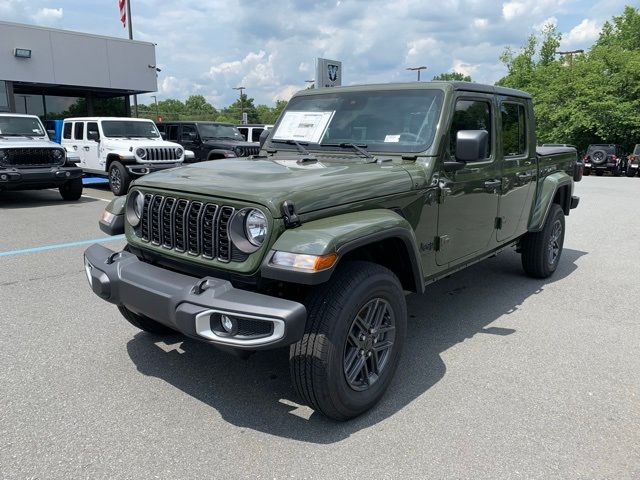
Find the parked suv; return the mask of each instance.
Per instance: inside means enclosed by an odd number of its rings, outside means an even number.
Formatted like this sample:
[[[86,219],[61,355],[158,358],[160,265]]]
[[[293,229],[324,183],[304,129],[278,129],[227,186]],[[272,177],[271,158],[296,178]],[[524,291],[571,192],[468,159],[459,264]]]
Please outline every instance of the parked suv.
[[[357,416],[375,405],[392,381],[405,340],[414,326],[407,322],[406,292],[423,293],[427,285],[512,246],[521,254],[523,270],[534,278],[549,278],[559,266],[565,235],[565,218],[580,201],[574,194],[577,153],[572,147],[536,147],[532,98],[523,91],[466,82],[416,82],[329,88],[300,92],[291,99],[259,155],[248,159],[205,162],[139,179],[126,196],[110,202],[99,224],[109,234],[126,234],[127,246],[118,252],[96,243],[84,252],[87,280],[95,295],[117,307],[125,319],[140,329],[159,334],[180,333],[221,348],[247,352],[288,346],[292,382],[302,401],[331,418],[343,420]]]
[[[628,157],[628,161],[626,173],[627,177],[632,177],[636,175],[640,175],[640,144],[636,144],[632,153]]]
[[[588,175],[593,171],[598,176],[603,175],[607,171],[611,172],[614,176],[618,176],[626,170],[626,160],[621,146],[613,144],[591,144],[588,148],[584,158],[585,165],[583,174]]]
[[[76,152],[80,158],[80,165],[85,173],[108,175],[109,185],[115,196],[125,195],[132,180],[137,177],[159,170],[180,166],[185,159],[193,156],[192,152],[185,151],[180,144],[164,141],[152,120],[130,118],[108,117],[65,118],[63,126],[62,143],[68,150]]]
[[[81,160],[73,151],[67,152],[64,147],[50,140],[41,121],[37,116],[7,113],[0,113],[0,190],[19,190],[57,188],[64,200],[78,200],[81,196],[83,188],[82,181],[82,171],[76,164]]]
[[[260,136],[264,130],[270,130],[274,125],[256,124],[244,124],[236,126],[246,141],[259,142]]]
[[[184,121],[158,123],[158,128],[165,139],[176,142],[194,152],[194,162],[248,156],[258,154],[259,150],[259,142],[246,142],[241,134],[234,125],[225,123],[201,121],[188,122]]]

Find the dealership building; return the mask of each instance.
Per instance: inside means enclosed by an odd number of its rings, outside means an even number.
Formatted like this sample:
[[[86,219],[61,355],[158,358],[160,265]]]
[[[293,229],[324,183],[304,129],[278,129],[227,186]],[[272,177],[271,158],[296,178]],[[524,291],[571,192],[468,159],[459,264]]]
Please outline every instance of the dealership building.
[[[153,43],[5,22],[0,21],[0,111],[35,114],[44,119],[53,119],[71,116],[101,115],[105,113],[130,116],[130,99],[132,95],[157,91],[155,47]]]

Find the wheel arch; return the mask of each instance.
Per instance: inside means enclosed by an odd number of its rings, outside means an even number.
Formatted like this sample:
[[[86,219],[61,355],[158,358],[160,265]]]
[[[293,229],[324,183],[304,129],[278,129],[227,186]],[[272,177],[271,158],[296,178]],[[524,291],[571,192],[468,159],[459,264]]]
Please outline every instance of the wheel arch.
[[[295,229],[286,230],[277,240],[263,262],[261,273],[263,277],[294,283],[309,285],[316,285],[329,281],[334,271],[346,262],[353,260],[365,260],[382,265],[392,271],[399,279],[404,289],[413,292],[422,292],[424,288],[420,256],[414,232],[409,222],[394,211],[383,209],[371,210],[344,214],[307,223]],[[320,255],[337,254],[337,260],[331,268],[317,272],[309,272],[274,266],[269,262],[275,251],[303,254]]]
[[[571,199],[573,191],[573,179],[565,172],[556,172],[549,175],[542,180],[542,185],[538,187],[538,192],[533,207],[528,226],[528,231],[536,232],[542,230],[552,204],[559,204],[565,215],[569,215],[571,207]]]

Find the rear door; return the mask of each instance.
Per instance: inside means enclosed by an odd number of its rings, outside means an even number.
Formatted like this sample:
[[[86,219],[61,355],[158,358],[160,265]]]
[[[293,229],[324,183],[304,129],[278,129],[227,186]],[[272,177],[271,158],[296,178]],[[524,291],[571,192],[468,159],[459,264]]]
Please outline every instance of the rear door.
[[[475,162],[469,162],[461,171],[444,173],[440,183],[443,196],[439,206],[438,229],[439,246],[436,255],[437,265],[453,264],[486,250],[494,236],[500,186],[500,168],[496,146],[495,104],[493,95],[464,93],[456,99],[456,106],[449,134],[449,148],[446,155],[451,158],[455,158],[456,133],[461,130],[486,130],[489,134],[488,156]]]
[[[531,137],[528,133],[533,120],[528,117],[528,111],[526,99],[506,97],[501,97],[499,118],[500,138],[502,185],[499,206],[497,238],[500,242],[514,237],[519,231],[522,216],[529,199],[536,172],[536,153]]]

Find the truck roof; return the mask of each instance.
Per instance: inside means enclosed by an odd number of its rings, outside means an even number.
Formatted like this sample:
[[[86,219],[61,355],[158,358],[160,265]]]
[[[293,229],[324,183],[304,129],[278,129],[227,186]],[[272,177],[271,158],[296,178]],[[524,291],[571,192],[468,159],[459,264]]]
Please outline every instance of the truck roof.
[[[531,95],[526,92],[519,90],[503,87],[470,82],[458,81],[430,81],[426,82],[415,82],[395,83],[356,85],[351,86],[333,87],[330,91],[362,91],[416,89],[438,89],[449,88],[456,91],[465,91],[482,93],[486,93],[531,99]],[[298,92],[295,96],[311,95],[327,93],[327,89],[309,89]]]
[[[0,116],[22,117],[29,118],[40,118],[36,115],[26,114],[16,113],[4,112],[0,112]]]
[[[197,120],[178,120],[176,121],[170,120],[159,122],[155,122],[159,125],[174,124],[213,124],[218,125],[235,126],[234,124],[226,122],[211,121],[201,120],[203,121]]]
[[[113,120],[120,120],[135,121],[148,122],[153,120],[142,118],[119,117],[74,117],[70,118],[67,118],[63,121],[92,121]]]

